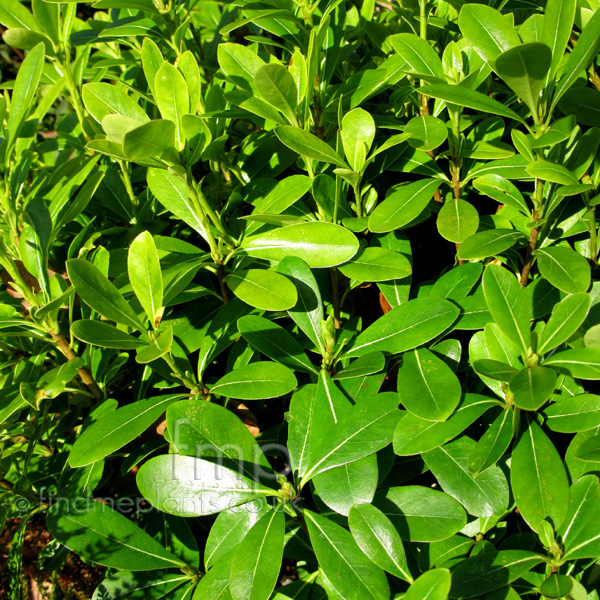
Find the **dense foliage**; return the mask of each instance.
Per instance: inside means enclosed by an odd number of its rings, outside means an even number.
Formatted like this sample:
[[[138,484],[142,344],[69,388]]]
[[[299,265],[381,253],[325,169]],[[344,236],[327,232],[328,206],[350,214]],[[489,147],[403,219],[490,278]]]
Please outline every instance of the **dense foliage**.
[[[596,0],[490,0],[490,5],[454,0],[261,0],[99,0],[94,3],[1,0],[0,191],[0,365],[0,519],[8,547],[4,592],[14,600],[26,593],[22,558],[28,524],[42,515],[51,538],[37,560],[55,599],[74,593],[60,573],[74,553],[102,576],[93,598],[225,600],[406,600],[559,598],[598,600],[600,584],[600,395],[600,293],[596,207],[600,202],[600,3]]]

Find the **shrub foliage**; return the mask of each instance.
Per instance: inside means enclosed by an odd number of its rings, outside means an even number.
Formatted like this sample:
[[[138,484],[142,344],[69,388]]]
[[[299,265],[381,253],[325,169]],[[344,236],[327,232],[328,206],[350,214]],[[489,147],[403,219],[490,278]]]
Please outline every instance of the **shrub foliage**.
[[[21,598],[24,535],[32,516],[43,515],[51,540],[39,557],[39,569],[52,574],[53,598],[62,598],[60,572],[71,551],[104,574],[93,598],[225,600],[408,600],[554,598],[598,600],[600,544],[600,399],[594,382],[600,377],[600,294],[597,272],[600,169],[600,8],[597,0],[499,1],[481,4],[457,0],[262,0],[98,0],[94,3],[1,0],[0,23],[5,27],[0,112],[0,264],[4,281],[0,294],[0,522],[12,524],[5,579],[10,599]]]

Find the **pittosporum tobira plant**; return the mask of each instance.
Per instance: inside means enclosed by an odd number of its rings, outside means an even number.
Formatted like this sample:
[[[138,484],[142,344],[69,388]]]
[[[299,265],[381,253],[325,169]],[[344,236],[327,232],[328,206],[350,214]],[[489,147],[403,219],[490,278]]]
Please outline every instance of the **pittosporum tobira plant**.
[[[19,600],[43,584],[54,599],[92,596],[96,600],[409,600],[554,598],[600,600],[600,395],[600,293],[596,207],[600,202],[600,5],[598,0],[497,1],[483,4],[453,0],[261,0],[97,0],[93,2],[2,0],[0,127],[0,358],[0,513],[7,598]],[[94,581],[86,592],[72,575],[74,563]],[[35,533],[45,541],[34,565],[29,546]]]

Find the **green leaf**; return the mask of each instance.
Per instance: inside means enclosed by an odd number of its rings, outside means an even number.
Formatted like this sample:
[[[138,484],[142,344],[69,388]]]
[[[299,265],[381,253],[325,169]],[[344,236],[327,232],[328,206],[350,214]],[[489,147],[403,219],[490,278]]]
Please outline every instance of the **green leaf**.
[[[249,91],[253,91],[254,87],[254,78],[259,68],[266,63],[246,46],[241,44],[225,43],[218,44],[218,61],[221,69],[227,78],[243,89]]]
[[[482,553],[470,557],[459,564],[452,572],[452,586],[450,594],[451,598],[463,598],[467,599],[487,594],[504,587],[525,574],[537,565],[543,561],[543,557],[530,551],[522,550],[503,550]]]
[[[509,388],[513,395],[514,404],[520,409],[534,411],[540,408],[550,397],[555,390],[557,376],[554,370],[544,367],[536,366],[523,369],[511,378]]]
[[[452,242],[461,243],[476,233],[479,226],[479,214],[476,208],[470,203],[461,199],[457,199],[448,201],[443,205],[438,215],[436,224],[439,232],[442,237]]]
[[[558,599],[568,596],[573,588],[573,579],[567,575],[553,574],[548,577],[540,586],[540,591],[545,598]]]
[[[133,129],[125,134],[123,138],[123,151],[128,160],[134,162],[162,156],[162,154],[172,148],[175,140],[175,126],[172,121],[161,119],[151,121]]]
[[[462,529],[466,524],[467,516],[461,505],[448,494],[422,486],[412,485],[407,485],[400,487],[393,487],[383,490],[376,495],[374,503],[392,522],[403,540],[414,542],[430,542],[447,539]]]
[[[444,73],[441,60],[435,51],[427,41],[412,33],[402,33],[391,36],[389,39],[394,49],[403,60],[405,64],[403,70],[410,72],[422,74],[427,74],[440,79],[444,80]]]
[[[80,320],[72,323],[71,330],[74,336],[86,343],[102,347],[126,350],[136,349],[147,344],[144,340],[134,337],[105,322],[89,320]]]
[[[312,478],[314,489],[313,493],[327,506],[338,513],[347,516],[354,504],[370,503],[374,496],[378,482],[378,468],[377,455],[373,453],[363,458],[328,470]]]
[[[7,159],[29,111],[42,74],[45,60],[45,53],[44,44],[40,43],[29,52],[19,67],[15,81],[11,98],[11,108],[7,122],[8,133],[5,143],[4,155]],[[6,18],[6,13],[11,12],[10,17],[19,19],[23,17],[22,11],[29,12],[19,4],[20,10],[15,10],[12,1],[7,7],[4,3],[0,11],[0,16]]]
[[[384,315],[359,335],[349,350],[345,353],[344,357],[359,357],[377,350],[389,354],[395,354],[409,350],[421,345],[439,335],[451,326],[458,316],[459,308],[454,304],[447,300],[439,298],[417,298],[409,301],[395,308]]]
[[[410,275],[412,269],[409,260],[402,254],[384,248],[376,247],[368,247],[359,250],[353,258],[339,269],[345,276],[353,280],[362,281],[387,281],[393,279],[402,279]]]
[[[458,250],[458,257],[464,260],[476,260],[500,254],[504,252],[516,244],[519,239],[524,238],[524,236],[521,232],[510,229],[489,229],[474,234],[463,241]]]
[[[600,125],[600,93],[596,89],[576,87],[567,91],[558,104],[560,111],[566,115],[573,115],[578,123],[583,125],[596,126]]]
[[[470,3],[462,6],[459,15],[458,23],[461,31],[468,45],[473,47],[482,58],[491,65],[500,54],[521,43],[518,33],[514,27],[512,14],[503,15],[497,10],[487,5]]]
[[[549,366],[558,371],[581,379],[600,379],[600,348],[577,348],[579,349],[567,350],[553,355],[544,361],[544,366]]]
[[[349,379],[366,376],[375,373],[377,373],[384,369],[385,363],[385,358],[382,352],[376,351],[365,355],[352,362],[346,367],[340,371],[336,372],[334,379],[339,380]]]
[[[568,560],[574,560],[584,558],[596,558],[600,545],[600,530],[598,516],[600,509],[600,491],[597,475],[584,475],[571,485],[570,492],[570,504],[568,514],[561,528],[557,532],[562,540]]]
[[[485,268],[483,279],[483,289],[486,302],[494,320],[505,334],[517,343],[523,352],[527,352],[531,344],[530,321],[532,317],[529,303],[525,300],[522,289],[515,276],[506,269],[496,265],[491,265]]]
[[[263,65],[259,67],[254,76],[254,83],[257,90],[262,97],[270,104],[288,116],[288,118],[291,122],[296,123],[296,109],[298,98],[298,91],[294,79],[286,67],[280,64],[272,63]]]
[[[545,249],[540,249],[536,251],[537,263],[540,274],[554,286],[563,291],[570,294],[574,294],[582,292],[586,292],[590,284],[591,274],[590,267],[586,259],[582,255],[567,247],[559,246],[555,246]]]
[[[513,411],[509,409],[505,409],[498,416],[477,442],[470,452],[468,459],[468,470],[476,476],[498,462],[508,448],[513,438],[513,421],[514,415]]]
[[[170,573],[163,570],[152,573],[144,572],[118,571],[107,574],[93,593],[98,597],[105,597],[114,600],[122,600],[126,598],[130,600],[161,600],[169,595],[173,597],[181,592],[185,583],[189,581],[188,577],[182,573]]]
[[[437,179],[422,179],[395,188],[375,209],[369,218],[369,228],[372,232],[383,233],[402,228],[418,217],[426,209],[440,183]]]
[[[169,326],[147,345],[141,348],[138,348],[136,352],[136,362],[140,364],[146,364],[154,361],[160,358],[170,352],[173,344],[173,328]]]
[[[560,99],[595,58],[600,48],[600,11],[596,10],[587,23],[579,37],[577,43],[569,55],[565,63],[563,70],[563,74],[556,86],[550,109],[552,111]]]
[[[521,44],[504,52],[497,57],[495,63],[495,69],[497,73],[507,84],[527,105],[535,119],[539,120],[539,105],[541,92],[544,87],[544,83],[549,72],[552,60],[552,51],[545,43],[533,42],[525,44]]]
[[[204,564],[206,569],[225,563],[232,558],[232,552],[242,542],[246,535],[262,516],[271,509],[263,498],[253,501],[242,506],[223,511],[219,513],[210,529],[206,542],[204,556]]]
[[[127,116],[143,124],[150,120],[145,111],[138,105],[137,101],[128,95],[124,87],[118,84],[114,85],[100,82],[92,82],[84,85],[82,89],[82,98],[86,108],[90,114],[98,123],[102,123],[105,116],[114,114]]]
[[[345,114],[342,120],[341,133],[342,144],[346,158],[352,170],[356,172],[361,172],[365,164],[367,156],[371,149],[375,134],[375,123],[373,117],[366,111],[360,108],[357,108]]]
[[[186,82],[180,71],[168,62],[164,62],[156,74],[155,78],[156,102],[162,117],[173,122],[176,126],[175,137],[175,145],[179,150],[183,150],[185,141],[185,134],[183,130],[182,116],[190,112],[189,99],[189,93]]]
[[[314,417],[315,413],[317,385],[310,384],[303,387],[293,395],[290,403],[288,433],[288,441],[287,445],[290,457],[290,464],[295,480],[301,479],[310,465],[310,444],[312,433],[312,429],[315,425]]]
[[[461,433],[470,425],[492,407],[497,405],[497,400],[476,394],[465,394],[456,411],[445,421],[439,422],[422,419],[408,412],[402,416],[395,430],[393,443],[395,453],[401,456],[408,456],[423,453],[436,448],[449,441]]]
[[[499,516],[507,509],[509,502],[509,487],[505,476],[499,466],[491,466],[475,478],[469,469],[469,457],[475,446],[475,442],[467,436],[462,436],[456,440],[423,454],[423,460],[436,478],[445,492],[460,502],[469,514],[480,518]]]
[[[448,129],[445,123],[436,117],[430,115],[426,115],[412,118],[407,124],[403,133],[410,135],[408,142],[411,146],[417,149],[428,152],[442,145],[446,140],[448,136]]]
[[[576,0],[549,0],[546,4],[544,13],[541,40],[544,43],[551,49],[552,55],[552,60],[550,69],[547,77],[547,81],[552,80],[557,72],[572,33],[572,30],[577,4]]]
[[[242,470],[247,477],[255,480],[259,474],[271,474],[272,469],[253,436],[241,420],[232,412],[215,403],[207,402],[198,403],[194,400],[185,400],[169,406],[166,416],[167,425],[172,444],[180,454],[217,462],[233,470]]]
[[[216,513],[262,497],[277,496],[276,491],[248,478],[239,472],[209,461],[188,456],[173,454],[154,457],[142,465],[137,475],[137,485],[143,496],[158,510],[183,517],[202,516]]]
[[[258,269],[250,269],[235,272],[226,276],[225,281],[233,293],[241,300],[252,306],[265,310],[287,310],[295,306],[298,296],[294,284],[286,277],[274,271]]]
[[[322,417],[323,410],[319,411],[324,402],[320,402],[313,410],[314,421],[310,428],[309,465],[300,483],[301,488],[313,477],[330,469],[358,460],[376,452],[391,443],[393,434],[399,415],[397,407],[397,399],[393,393],[379,394],[372,398],[373,402],[360,402],[353,406],[348,403],[346,410],[339,410],[339,406],[332,406],[333,415],[330,420]],[[327,400],[336,402],[328,393]]]
[[[275,507],[262,517],[252,528],[237,548],[233,556],[231,567],[229,587],[233,600],[268,600],[277,582],[283,555],[285,524],[284,511]]]
[[[576,293],[566,298],[554,306],[552,313],[539,339],[537,351],[540,355],[553,349],[571,338],[578,330],[583,323],[588,313],[590,307],[591,299],[589,295],[584,293]]]
[[[159,320],[162,315],[163,299],[163,281],[158,253],[152,235],[146,231],[138,235],[131,244],[128,254],[127,265],[128,273],[132,288],[153,327],[157,328]]]
[[[153,97],[156,98],[155,78],[158,71],[164,62],[163,56],[160,50],[154,41],[149,37],[144,37],[142,45],[141,56],[143,70],[148,86]]]
[[[546,181],[563,185],[576,185],[580,182],[575,175],[568,169],[565,166],[547,161],[542,159],[539,159],[531,163],[526,168],[528,173],[532,176]]]
[[[137,330],[144,331],[144,327],[133,310],[114,285],[98,268],[86,260],[78,258],[67,261],[67,271],[71,282],[80,298],[94,310],[104,317]]]
[[[523,518],[533,530],[538,531],[543,520],[549,518],[555,529],[561,525],[567,514],[569,503],[569,489],[567,477],[561,458],[552,442],[544,433],[536,422],[531,420],[513,450],[511,465],[511,486],[517,506]]]
[[[275,131],[276,135],[283,144],[295,152],[303,156],[320,162],[331,163],[342,168],[349,168],[341,156],[324,141],[307,131],[298,127],[286,126],[280,126]]]
[[[186,182],[180,177],[173,172],[157,168],[151,168],[147,170],[147,180],[148,186],[151,192],[164,207],[202,236],[206,240],[208,240],[208,235],[206,231],[206,226],[190,196],[190,191]]]
[[[114,411],[98,419],[83,431],[75,441],[69,455],[69,463],[71,467],[81,467],[100,460],[116,451],[135,439],[147,429],[164,413],[171,404],[186,397],[182,395],[166,395],[137,401]]]
[[[246,365],[226,374],[211,387],[211,393],[243,400],[258,400],[282,396],[292,391],[297,385],[297,381],[292,371],[287,367],[276,362],[262,361]]]
[[[408,411],[421,418],[434,421],[444,421],[453,413],[461,398],[461,386],[459,380],[448,365],[429,350],[422,348],[403,354],[402,362],[397,374],[397,387],[401,402]]]
[[[562,433],[575,433],[592,429],[600,425],[600,396],[585,393],[587,394],[579,394],[559,401],[544,409],[545,423],[550,430]]]
[[[19,254],[24,266],[37,280],[44,293],[49,297],[48,260],[48,248],[52,232],[52,222],[50,213],[44,201],[40,198],[35,198],[28,202],[25,208],[25,226],[19,238]]]
[[[305,510],[304,514],[311,542],[321,570],[333,589],[342,597],[351,600],[389,600],[390,594],[389,586],[384,572],[367,558],[360,549],[349,532],[339,525],[315,513]]]
[[[352,232],[338,225],[324,222],[310,222],[305,224],[293,225],[276,229],[245,239],[239,248],[248,255],[269,260],[280,261],[289,255],[303,260],[312,268],[332,267],[348,261],[355,255],[359,247],[358,240]]]
[[[423,94],[442,100],[448,103],[469,108],[480,112],[494,114],[523,123],[523,118],[500,102],[474,90],[468,88],[455,85],[443,84],[433,84],[423,87],[421,90]]]
[[[238,320],[238,328],[243,338],[252,346],[264,355],[293,369],[305,372],[318,374],[318,370],[309,360],[300,345],[289,332],[279,325],[262,317],[251,315],[247,315]]]
[[[287,312],[292,319],[317,348],[324,350],[321,327],[321,322],[324,318],[323,306],[320,291],[315,278],[307,264],[300,258],[293,256],[285,256],[277,266],[277,271],[283,274],[294,283],[298,296],[297,304]]]
[[[5,0],[0,7],[0,23],[7,28],[24,28],[40,32],[40,27],[36,20],[29,10],[17,0]]]
[[[401,538],[391,522],[381,511],[371,504],[355,504],[350,511],[348,519],[350,530],[356,542],[361,549],[376,565],[395,576],[409,582],[414,581],[408,568],[404,549]]]
[[[502,362],[490,359],[481,359],[473,361],[473,367],[476,372],[482,376],[507,383],[518,373],[517,369]]]
[[[47,524],[51,534],[69,549],[96,563],[118,569],[125,568],[130,571],[151,571],[163,568],[179,568],[185,566],[184,563],[136,525],[108,506],[90,499],[77,498],[72,500],[65,499],[52,505],[47,514]]]
[[[198,111],[201,93],[201,85],[199,68],[195,57],[191,51],[187,50],[178,58],[177,67],[184,77],[189,93],[189,98],[190,112],[193,116]]]
[[[434,569],[424,573],[418,577],[408,590],[404,596],[404,600],[420,600],[424,599],[431,600],[446,600],[450,591],[451,585],[451,577],[450,572],[446,569]]]

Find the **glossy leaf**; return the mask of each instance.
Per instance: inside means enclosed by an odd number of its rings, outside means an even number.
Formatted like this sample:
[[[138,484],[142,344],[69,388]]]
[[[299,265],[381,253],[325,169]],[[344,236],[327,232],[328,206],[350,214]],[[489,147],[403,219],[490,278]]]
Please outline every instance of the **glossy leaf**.
[[[569,490],[566,473],[560,457],[552,442],[544,433],[535,421],[530,421],[513,450],[511,466],[511,484],[516,503],[522,516],[532,529],[538,530],[543,520],[549,518],[556,529],[565,519],[568,510]]]
[[[243,400],[258,400],[286,395],[296,387],[297,381],[292,371],[284,365],[274,362],[263,361],[249,364],[225,375],[211,387],[211,393],[217,394],[230,398],[235,398]]]
[[[514,246],[519,239],[524,236],[519,232],[509,229],[492,229],[478,232],[467,238],[462,242],[458,250],[459,257],[464,260],[475,260],[497,255],[502,253]]]
[[[389,587],[384,572],[367,558],[360,549],[349,532],[339,525],[314,512],[305,509],[304,513],[311,541],[321,569],[335,591],[343,597],[349,600],[389,600],[390,596]]]
[[[459,380],[447,364],[430,351],[426,349],[418,349],[404,354],[397,376],[398,393],[403,406],[414,415],[424,419],[436,421],[444,421],[453,413],[461,398],[461,388]]]
[[[511,378],[509,388],[513,395],[513,400],[516,406],[521,409],[533,411],[539,409],[550,397],[554,391],[557,378],[556,374],[552,369],[538,366],[524,368]]]
[[[306,372],[318,373],[318,371],[312,364],[295,338],[282,327],[267,319],[258,316],[248,315],[238,320],[238,329],[246,341],[266,356],[283,364],[294,370],[298,370]]]
[[[108,456],[139,436],[143,432],[163,414],[171,404],[184,397],[180,395],[167,395],[138,401],[118,409],[97,420],[85,430],[76,440],[69,455],[69,463],[71,467],[77,467],[84,466]]]
[[[388,281],[392,279],[402,279],[410,275],[411,271],[411,265],[407,258],[401,254],[384,248],[374,247],[367,247],[369,248],[360,249],[352,259],[340,267],[340,271],[348,278],[359,281]]]
[[[377,206],[369,218],[369,228],[372,232],[383,233],[398,229],[408,224],[421,214],[433,196],[439,185],[439,181],[432,179],[422,179],[399,187]]]
[[[529,307],[523,296],[523,292],[517,280],[507,269],[494,265],[490,265],[485,269],[483,277],[483,289],[486,302],[494,320],[505,334],[519,345],[522,351],[526,352],[530,346],[531,341],[530,324],[531,316]]]
[[[536,252],[538,266],[541,275],[553,285],[562,291],[570,294],[574,294],[587,291],[590,283],[590,268],[585,258],[571,249],[560,246],[555,246],[547,249],[541,249]]]
[[[358,240],[350,231],[334,224],[322,222],[313,222],[304,224],[287,226],[248,238],[242,243],[241,250],[250,256],[271,260],[279,261],[288,256],[292,256],[302,259],[312,268],[319,268],[335,266],[351,259],[356,253],[358,249]]]
[[[426,464],[439,482],[443,490],[462,504],[469,514],[479,517],[490,517],[496,515],[501,515],[508,506],[509,498],[509,487],[506,478],[498,466],[492,466],[474,478],[469,468],[469,457],[475,446],[475,442],[466,436],[462,436],[456,440],[423,454],[423,458]]]
[[[445,331],[457,318],[459,311],[458,307],[449,301],[438,298],[421,298],[409,301],[391,310],[360,334],[345,356],[350,357],[358,357],[377,350],[389,354],[395,354],[412,349],[425,343]]]
[[[430,542],[447,539],[462,529],[466,523],[467,516],[460,504],[450,496],[442,492],[425,487],[413,485],[398,487],[392,487],[382,491],[376,495],[374,503],[392,522],[403,540]]]
[[[327,163],[331,163],[339,167],[344,168],[348,167],[340,155],[324,141],[307,131],[297,127],[285,126],[276,128],[276,135],[284,145],[301,155],[314,160]]]
[[[356,542],[361,549],[377,566],[394,575],[409,582],[413,581],[407,563],[404,548],[399,535],[391,522],[381,511],[371,504],[361,503],[353,506],[349,514],[349,522],[350,530]]]
[[[283,511],[272,509],[255,524],[235,550],[232,560],[229,587],[233,600],[268,600],[277,582],[279,574],[279,568],[283,554],[285,519]]]
[[[74,499],[55,503],[48,512],[47,519],[48,527],[53,536],[70,549],[97,563],[118,569],[125,567],[131,571],[151,571],[163,568],[181,568],[184,563],[124,516],[100,502],[81,498],[79,502]]]
[[[213,514],[259,498],[278,495],[276,491],[250,479],[244,475],[225,466],[189,456],[173,454],[155,457],[146,462],[137,473],[137,485],[142,495],[158,510],[183,517],[198,516]]]
[[[242,271],[237,271],[225,277],[225,281],[233,293],[241,300],[252,306],[265,310],[286,310],[291,308],[297,303],[297,294],[295,286],[285,277],[276,272],[259,269],[250,269]]]
[[[137,236],[130,246],[127,265],[129,277],[132,287],[150,322],[153,326],[157,326],[157,321],[161,315],[161,311],[163,304],[163,281],[158,253],[152,235],[146,231]]]
[[[71,259],[67,264],[67,270],[71,281],[78,295],[93,309],[106,318],[127,326],[140,330],[144,329],[138,317],[114,285],[102,273],[99,269],[89,262],[83,259]]]

